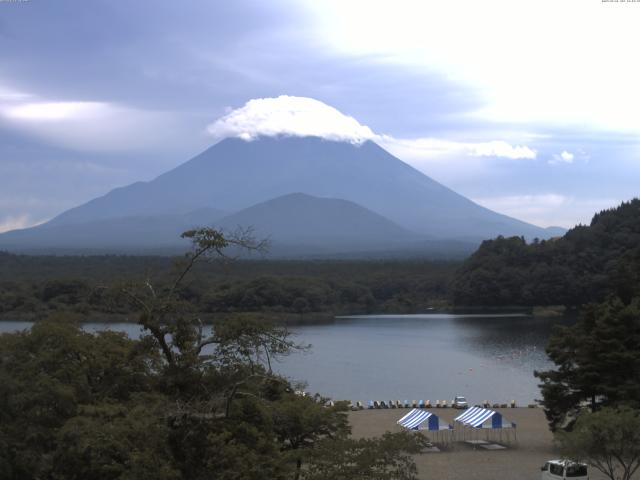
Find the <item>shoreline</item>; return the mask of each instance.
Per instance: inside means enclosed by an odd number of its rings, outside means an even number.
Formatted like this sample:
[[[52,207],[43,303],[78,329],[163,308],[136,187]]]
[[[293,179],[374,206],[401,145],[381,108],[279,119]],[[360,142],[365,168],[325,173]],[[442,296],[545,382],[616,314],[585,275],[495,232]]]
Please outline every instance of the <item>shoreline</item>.
[[[301,314],[294,312],[255,311],[221,312],[200,314],[204,324],[213,324],[218,320],[223,320],[230,317],[255,317],[262,318],[271,322],[293,326],[332,324],[339,320],[363,318],[422,317],[430,315],[448,315],[464,317],[502,317],[525,318],[529,317],[550,318],[557,318],[572,317],[572,312],[562,307],[555,306],[547,307],[522,307],[518,306],[504,307],[457,307],[452,306],[445,308],[433,308],[422,311],[402,312],[392,312],[380,311],[363,313],[357,311],[352,313],[336,312],[306,312]],[[84,313],[71,310],[57,310],[44,312],[5,312],[0,314],[0,322],[16,321],[31,322],[37,322],[52,315],[67,314],[75,318],[85,318],[81,323],[136,323],[137,312],[123,313],[109,313],[97,311],[92,311]]]

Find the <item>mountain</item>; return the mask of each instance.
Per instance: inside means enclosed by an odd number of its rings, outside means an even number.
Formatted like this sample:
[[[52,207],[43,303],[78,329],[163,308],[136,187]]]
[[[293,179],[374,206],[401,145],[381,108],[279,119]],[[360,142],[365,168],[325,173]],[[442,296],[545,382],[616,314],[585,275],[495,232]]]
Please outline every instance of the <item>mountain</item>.
[[[50,229],[91,224],[96,228],[98,223],[107,231],[117,219],[148,218],[171,217],[175,219],[202,208],[212,208],[229,212],[236,212],[295,192],[326,199],[339,199],[354,203],[411,232],[441,241],[454,239],[475,242],[500,235],[548,238],[555,233],[489,210],[442,185],[393,156],[371,141],[358,145],[309,137],[262,137],[252,141],[230,138],[221,141],[187,162],[149,182],[139,182],[112,191],[81,206],[68,210],[41,227],[0,235],[0,248],[17,239],[30,245],[49,246],[60,230]],[[287,225],[277,223],[285,231],[296,231],[293,216]],[[74,244],[85,242],[97,245],[86,234],[74,239]],[[326,217],[323,224],[328,229],[341,230],[338,224],[331,227],[330,217]],[[246,221],[259,222],[259,215],[244,213]],[[117,231],[124,241],[128,235],[124,226]],[[142,232],[134,231],[131,236],[139,239]]]
[[[422,238],[399,226],[382,216],[352,202],[340,199],[332,199],[320,198],[300,193],[295,193],[275,198],[248,208],[222,219],[216,225],[228,231],[247,225],[252,226],[257,237],[269,237],[273,243],[288,245],[313,246],[317,248],[333,250],[342,248],[350,250],[399,246]]]
[[[366,258],[397,257],[400,251],[402,257],[423,255],[461,258],[472,252],[476,245],[467,241],[457,243],[433,241],[405,229],[378,214],[347,200],[322,198],[296,193],[265,201],[225,217],[220,210],[202,209],[182,215],[132,216],[66,224],[47,224],[29,229],[10,232],[0,237],[0,246],[10,250],[31,253],[139,253],[178,254],[188,248],[188,242],[179,237],[187,229],[210,224],[227,232],[251,226],[255,238],[267,238],[270,244],[268,255],[272,257],[325,257]],[[46,246],[41,243],[46,238]]]
[[[210,224],[229,232],[251,225],[256,238],[266,238],[270,240],[272,253],[280,256],[292,251],[305,255],[360,251],[382,251],[413,246],[424,239],[381,216],[349,201],[338,199],[325,199],[298,193],[294,193],[266,201],[226,216],[219,210],[205,208],[183,214],[121,217],[63,224],[53,222],[29,229],[10,232],[1,237],[0,244],[22,251],[33,251],[66,252],[76,250],[86,252],[98,252],[106,250],[113,252],[173,251],[187,247],[188,243],[180,238],[180,234],[190,228]],[[41,243],[44,237],[47,243],[45,248]]]
[[[294,193],[263,202],[221,219],[215,226],[231,232],[239,227],[251,225],[257,238],[268,238],[270,242],[269,255],[277,257],[301,256],[319,258],[326,256],[352,258],[356,257],[371,258],[426,255],[441,257],[464,257],[473,251],[475,244],[468,242],[443,243],[409,231],[380,215],[352,202],[340,199],[319,198],[300,193]]]

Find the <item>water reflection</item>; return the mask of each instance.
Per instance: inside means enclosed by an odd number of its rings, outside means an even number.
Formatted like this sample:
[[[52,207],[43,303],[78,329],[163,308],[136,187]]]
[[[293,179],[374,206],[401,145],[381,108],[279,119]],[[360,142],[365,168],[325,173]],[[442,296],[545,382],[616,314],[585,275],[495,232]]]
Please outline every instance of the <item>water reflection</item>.
[[[460,327],[456,338],[460,341],[462,347],[477,352],[491,361],[506,363],[529,370],[533,367],[537,369],[547,368],[549,365],[545,351],[546,346],[554,325],[571,325],[575,319],[559,317],[549,318],[528,316],[510,317],[491,317],[479,318],[463,317],[455,317],[451,320]]]
[[[450,399],[457,394],[465,394],[473,403],[484,400],[506,402],[513,399],[520,403],[528,403],[539,397],[537,382],[532,372],[550,367],[544,350],[553,325],[558,323],[567,324],[572,320],[530,317],[522,314],[510,315],[462,315],[430,314],[396,316],[384,315],[339,318],[333,325],[297,327],[295,331],[303,341],[313,344],[312,354],[307,356],[295,356],[284,361],[279,368],[282,373],[296,379],[306,379],[309,383],[309,389],[352,400],[383,399]]]
[[[299,343],[313,345],[308,354],[294,354],[283,359],[275,366],[276,370],[292,379],[308,382],[308,390],[341,399],[359,400],[380,399],[411,399],[450,400],[455,395],[465,395],[472,402],[507,402],[513,399],[520,403],[528,403],[539,397],[537,383],[532,371],[550,368],[544,349],[554,324],[572,324],[572,319],[544,318],[522,315],[427,314],[423,315],[393,315],[342,317],[329,324],[297,326],[291,329]],[[126,332],[132,338],[140,337],[141,329],[138,325],[123,323],[87,323],[82,328],[91,332],[109,329]],[[0,332],[15,331],[31,327],[31,322],[0,322]]]

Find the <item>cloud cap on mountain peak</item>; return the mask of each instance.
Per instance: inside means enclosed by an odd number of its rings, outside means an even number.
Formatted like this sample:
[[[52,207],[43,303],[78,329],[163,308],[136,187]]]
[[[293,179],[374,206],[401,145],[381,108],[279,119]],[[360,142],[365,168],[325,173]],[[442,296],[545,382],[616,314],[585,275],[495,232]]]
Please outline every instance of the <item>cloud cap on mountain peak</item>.
[[[274,98],[261,98],[249,100],[243,107],[231,111],[207,127],[208,132],[216,138],[238,137],[248,141],[261,136],[313,136],[336,141],[346,141],[356,144],[360,144],[367,140],[376,138],[374,132],[368,127],[361,124],[352,117],[344,114],[335,108],[313,98],[282,95]]]
[[[405,139],[376,133],[367,126],[361,124],[354,118],[344,114],[335,108],[313,98],[282,95],[278,97],[252,99],[239,108],[231,110],[206,128],[215,139],[234,137],[250,141],[262,136],[273,137],[281,136],[318,137],[328,140],[349,142],[358,145],[368,140],[372,140],[402,158],[445,155],[484,157],[499,157],[511,159],[536,159],[536,151],[526,146],[515,146],[500,140],[472,143],[429,138]]]

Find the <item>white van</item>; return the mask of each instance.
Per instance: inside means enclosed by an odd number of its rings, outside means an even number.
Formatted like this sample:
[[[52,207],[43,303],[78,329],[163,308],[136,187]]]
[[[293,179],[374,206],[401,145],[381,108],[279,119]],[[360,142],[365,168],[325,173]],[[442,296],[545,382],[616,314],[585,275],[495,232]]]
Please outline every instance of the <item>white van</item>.
[[[468,408],[468,404],[466,398],[462,396],[455,396],[454,400],[452,402],[452,407],[458,409],[464,409]]]
[[[550,460],[541,467],[541,480],[548,480],[571,479],[578,480],[589,480],[587,464],[573,462],[569,460]]]

